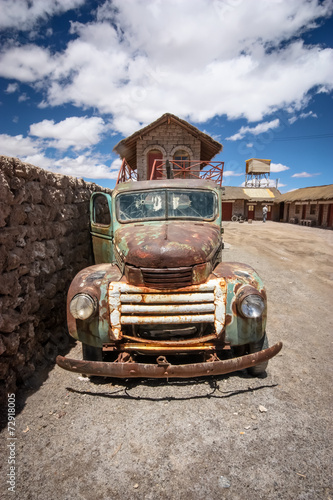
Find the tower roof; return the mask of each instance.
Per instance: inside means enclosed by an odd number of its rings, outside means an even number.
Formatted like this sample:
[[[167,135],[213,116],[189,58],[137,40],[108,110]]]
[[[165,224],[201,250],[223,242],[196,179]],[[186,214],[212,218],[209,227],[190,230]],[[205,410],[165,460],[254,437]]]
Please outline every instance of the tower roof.
[[[206,134],[187,122],[170,113],[166,113],[155,121],[143,128],[137,131],[130,136],[120,141],[113,149],[116,152],[123,158],[125,158],[130,167],[134,170],[136,169],[136,144],[139,139],[150,132],[155,128],[165,123],[169,124],[173,122],[176,123],[182,127],[189,133],[201,141],[201,160],[205,161],[209,161],[222,150],[223,146]]]

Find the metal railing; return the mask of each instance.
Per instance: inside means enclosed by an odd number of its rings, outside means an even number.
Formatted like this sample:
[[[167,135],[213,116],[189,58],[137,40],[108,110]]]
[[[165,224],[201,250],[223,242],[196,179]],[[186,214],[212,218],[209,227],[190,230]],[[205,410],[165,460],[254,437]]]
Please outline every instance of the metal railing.
[[[172,160],[155,160],[152,169],[151,174],[148,180],[177,179],[202,179],[214,181],[220,186],[222,185],[224,162],[195,160],[184,160],[178,161]],[[118,175],[117,184],[131,180],[138,180],[137,171],[132,169],[127,163],[124,158]]]
[[[119,170],[118,176],[116,184],[117,185],[120,183],[126,182],[130,180],[138,180],[137,175],[137,171],[132,169],[127,163],[125,157],[122,162],[122,164]]]
[[[151,173],[150,180],[171,178],[178,179],[202,179],[211,180],[222,186],[224,162],[211,161],[193,160],[169,161],[155,160]]]

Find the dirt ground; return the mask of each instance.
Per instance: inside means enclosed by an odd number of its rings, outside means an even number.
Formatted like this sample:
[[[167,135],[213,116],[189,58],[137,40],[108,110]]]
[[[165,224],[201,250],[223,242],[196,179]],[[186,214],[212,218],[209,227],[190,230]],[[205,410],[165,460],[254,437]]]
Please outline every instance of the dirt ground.
[[[281,339],[284,344],[281,353],[270,361],[266,378],[252,378],[244,372],[211,378],[182,381],[143,381],[89,380],[55,366],[42,383],[36,378],[17,395],[16,438],[15,442],[16,492],[7,491],[8,458],[9,452],[7,427],[1,432],[1,497],[29,500],[166,499],[266,499],[332,499],[332,331],[333,232],[320,229],[294,226],[287,224],[254,222],[249,223],[225,223],[225,243],[224,260],[244,262],[253,266],[265,281],[268,294],[268,335],[271,344]],[[70,357],[80,356],[80,345],[71,348]]]

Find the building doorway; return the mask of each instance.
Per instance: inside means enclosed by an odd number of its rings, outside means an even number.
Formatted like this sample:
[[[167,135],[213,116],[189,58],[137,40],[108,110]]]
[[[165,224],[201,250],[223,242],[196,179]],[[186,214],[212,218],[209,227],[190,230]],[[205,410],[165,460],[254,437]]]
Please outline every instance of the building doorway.
[[[333,227],[333,204],[330,204],[328,208],[328,215],[327,226],[329,227]]]
[[[148,175],[147,179],[149,180],[151,177],[153,169],[154,163],[157,159],[161,161],[157,164],[162,164],[163,157],[162,153],[158,150],[152,150],[148,152]],[[154,178],[154,179],[158,179],[162,177],[162,172],[158,169],[157,171],[155,167]]]
[[[233,203],[229,202],[222,202],[222,221],[230,221],[232,216],[232,211]]]
[[[318,224],[320,226],[324,225],[323,224],[323,210],[324,206],[325,205],[321,204],[319,206]]]
[[[255,206],[253,205],[248,205],[248,209],[247,216],[248,220],[250,219],[254,220],[255,210]]]
[[[271,220],[272,214],[272,207],[271,205],[267,205],[268,212],[267,213],[267,220]]]
[[[288,202],[287,207],[286,221],[289,222],[290,212],[290,205]]]
[[[279,208],[279,220],[282,221],[283,221],[284,217],[284,209],[285,205],[284,202],[281,202]],[[288,218],[287,216],[287,220],[288,222]]]
[[[302,219],[306,219],[306,207],[308,206],[304,205],[302,207]]]

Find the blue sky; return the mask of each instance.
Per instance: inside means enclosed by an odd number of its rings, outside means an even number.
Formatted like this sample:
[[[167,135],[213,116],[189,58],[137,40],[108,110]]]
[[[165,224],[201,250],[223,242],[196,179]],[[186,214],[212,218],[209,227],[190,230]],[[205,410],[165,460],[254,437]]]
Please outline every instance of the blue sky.
[[[253,157],[271,159],[271,181],[279,180],[279,189],[284,192],[303,187],[333,183],[332,163],[333,153],[333,0],[116,0],[0,0],[0,27],[1,39],[0,62],[0,154],[14,156],[50,171],[82,177],[108,187],[114,186],[120,161],[112,151],[118,141],[153,121],[168,111],[188,121],[223,144],[223,152],[214,159],[225,162],[224,185],[240,186],[244,182],[245,160]]]

